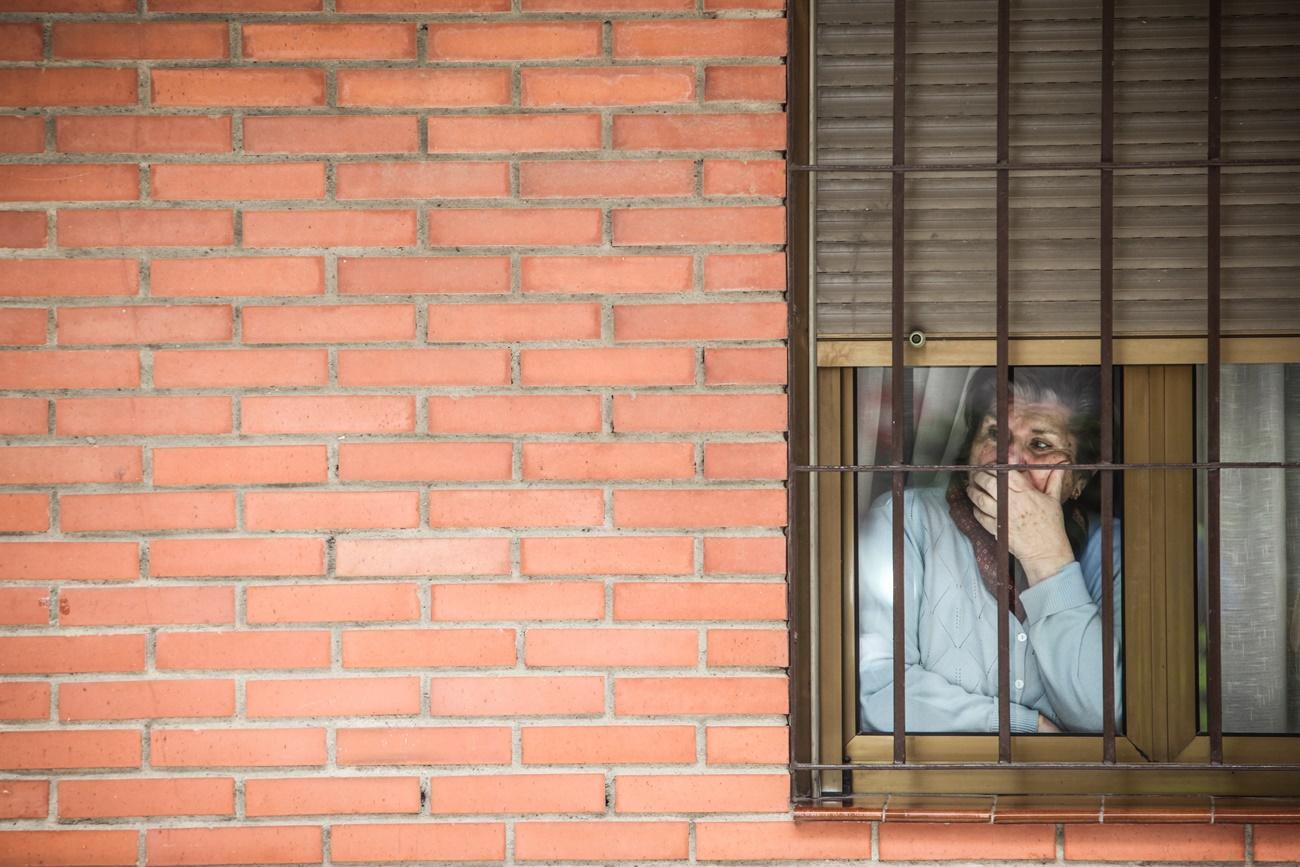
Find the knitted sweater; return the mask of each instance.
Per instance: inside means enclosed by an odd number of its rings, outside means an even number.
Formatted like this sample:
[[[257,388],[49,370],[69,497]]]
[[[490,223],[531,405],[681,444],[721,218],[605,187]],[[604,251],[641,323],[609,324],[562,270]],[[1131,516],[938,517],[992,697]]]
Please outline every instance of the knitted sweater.
[[[996,732],[998,728],[997,603],[980,578],[972,544],[953,524],[943,489],[916,489],[904,494],[906,724],[908,732]],[[1036,732],[1040,713],[1068,732],[1098,732],[1102,729],[1101,530],[1094,518],[1081,556],[1038,584],[1018,591],[1027,616],[1023,624],[1008,612],[1010,630],[1011,730],[1016,733]],[[888,493],[874,503],[860,526],[858,554],[859,717],[863,732],[889,732],[893,726],[892,559],[892,500]],[[1116,720],[1120,720],[1122,694],[1120,536],[1117,520],[1114,531],[1114,581],[1115,645],[1111,658],[1115,667]]]

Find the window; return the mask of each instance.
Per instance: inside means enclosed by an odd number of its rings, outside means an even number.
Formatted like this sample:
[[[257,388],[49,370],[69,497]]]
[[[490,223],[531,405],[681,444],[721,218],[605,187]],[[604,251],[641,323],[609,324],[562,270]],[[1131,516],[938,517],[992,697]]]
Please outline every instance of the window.
[[[1158,2],[1011,0],[813,0],[793,6],[791,204],[793,465],[794,665],[800,700],[794,715],[796,788],[806,800],[842,799],[863,792],[1183,792],[1278,794],[1300,791],[1300,252],[1300,88],[1296,84],[1300,11],[1265,0]],[[1019,408],[1033,402],[1019,386],[1047,376],[1095,383],[1096,458],[1072,451],[1062,463],[1083,486],[1058,520],[1079,530],[1069,547],[1093,612],[1074,633],[1044,629],[1043,591],[1064,573],[1039,574],[1015,524],[1013,487],[1054,473],[1036,468],[1032,435],[1052,426],[1022,424]],[[923,501],[969,559],[953,580],[975,607],[946,607],[928,569],[909,509]],[[982,543],[954,510],[972,508],[968,448],[992,421],[994,525]],[[1064,694],[1060,647],[1072,640],[1077,664],[1074,699]],[[992,420],[973,395],[993,383]]]

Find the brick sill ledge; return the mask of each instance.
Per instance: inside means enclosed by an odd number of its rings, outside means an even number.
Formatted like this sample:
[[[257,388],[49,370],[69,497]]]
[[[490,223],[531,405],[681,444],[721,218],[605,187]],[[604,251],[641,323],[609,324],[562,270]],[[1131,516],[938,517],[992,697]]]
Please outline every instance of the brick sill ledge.
[[[794,821],[923,822],[962,823],[1033,823],[1124,824],[1128,823],[1217,824],[1291,823],[1300,822],[1300,798],[1184,796],[1024,796],[877,796],[865,795],[845,805],[799,805],[794,808]]]

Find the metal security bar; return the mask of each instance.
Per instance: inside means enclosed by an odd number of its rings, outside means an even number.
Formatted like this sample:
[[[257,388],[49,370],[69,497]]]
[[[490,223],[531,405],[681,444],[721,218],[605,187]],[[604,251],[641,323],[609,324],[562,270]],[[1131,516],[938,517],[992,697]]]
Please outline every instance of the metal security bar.
[[[1295,771],[1294,764],[1268,763],[1235,764],[1223,762],[1222,663],[1220,624],[1220,471],[1224,469],[1300,469],[1300,461],[1222,461],[1220,452],[1221,282],[1221,167],[1298,166],[1300,158],[1224,160],[1221,155],[1222,0],[1209,0],[1208,37],[1207,146],[1205,160],[1115,161],[1115,1],[1102,0],[1100,158],[1098,162],[1011,162],[1010,157],[1010,54],[1011,0],[997,0],[996,158],[994,163],[908,164],[906,148],[907,0],[894,0],[891,164],[821,164],[793,159],[787,167],[787,188],[793,201],[798,182],[817,172],[889,173],[891,177],[891,374],[889,378],[891,453],[888,464],[823,464],[790,459],[791,486],[815,473],[890,472],[892,501],[893,699],[892,762],[859,763],[792,760],[791,771],[980,770],[1011,766],[1009,620],[1015,604],[1008,535],[1008,472],[1036,466],[1009,462],[1009,182],[1012,171],[1096,170],[1099,182],[1101,435],[1099,462],[1060,464],[1059,469],[1098,471],[1101,480],[1102,568],[1101,601],[1103,722],[1099,762],[1021,762],[1013,766],[1046,770],[1208,770],[1235,769]],[[907,752],[905,625],[904,488],[909,471],[965,471],[967,465],[906,463],[904,446],[911,420],[904,354],[904,317],[906,178],[910,173],[937,172],[994,172],[996,180],[996,463],[986,466],[997,478],[998,635],[997,762],[909,762]],[[1205,169],[1207,176],[1207,438],[1206,461],[1176,462],[1114,462],[1114,172],[1126,169]],[[1115,473],[1130,470],[1202,470],[1207,474],[1207,678],[1209,763],[1117,762],[1114,669],[1115,618],[1112,575]],[[813,798],[796,795],[796,802],[847,800],[852,794],[822,794],[818,785]],[[791,14],[792,45],[806,35],[807,20],[798,25]],[[792,653],[813,652],[795,637]],[[790,267],[791,286],[805,277]],[[792,713],[792,743],[799,738],[794,730],[800,716]],[[798,412],[792,388],[792,412]]]

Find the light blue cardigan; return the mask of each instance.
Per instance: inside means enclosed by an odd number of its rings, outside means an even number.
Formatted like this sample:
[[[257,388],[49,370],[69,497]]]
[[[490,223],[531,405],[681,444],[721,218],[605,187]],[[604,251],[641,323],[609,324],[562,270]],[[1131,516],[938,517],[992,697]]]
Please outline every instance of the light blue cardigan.
[[[952,523],[944,489],[907,490],[904,497],[906,716],[908,732],[997,732],[997,602],[981,581],[971,541]],[[1010,613],[1011,731],[1021,733],[1036,732],[1040,713],[1066,731],[1099,732],[1102,727],[1101,572],[1101,531],[1094,519],[1080,560],[1018,594],[1028,617],[1023,625]],[[892,577],[892,501],[888,493],[875,502],[860,527],[858,559],[859,718],[864,731],[889,732],[893,726]],[[1120,536],[1117,520],[1114,533],[1115,686],[1117,723],[1122,707]]]

